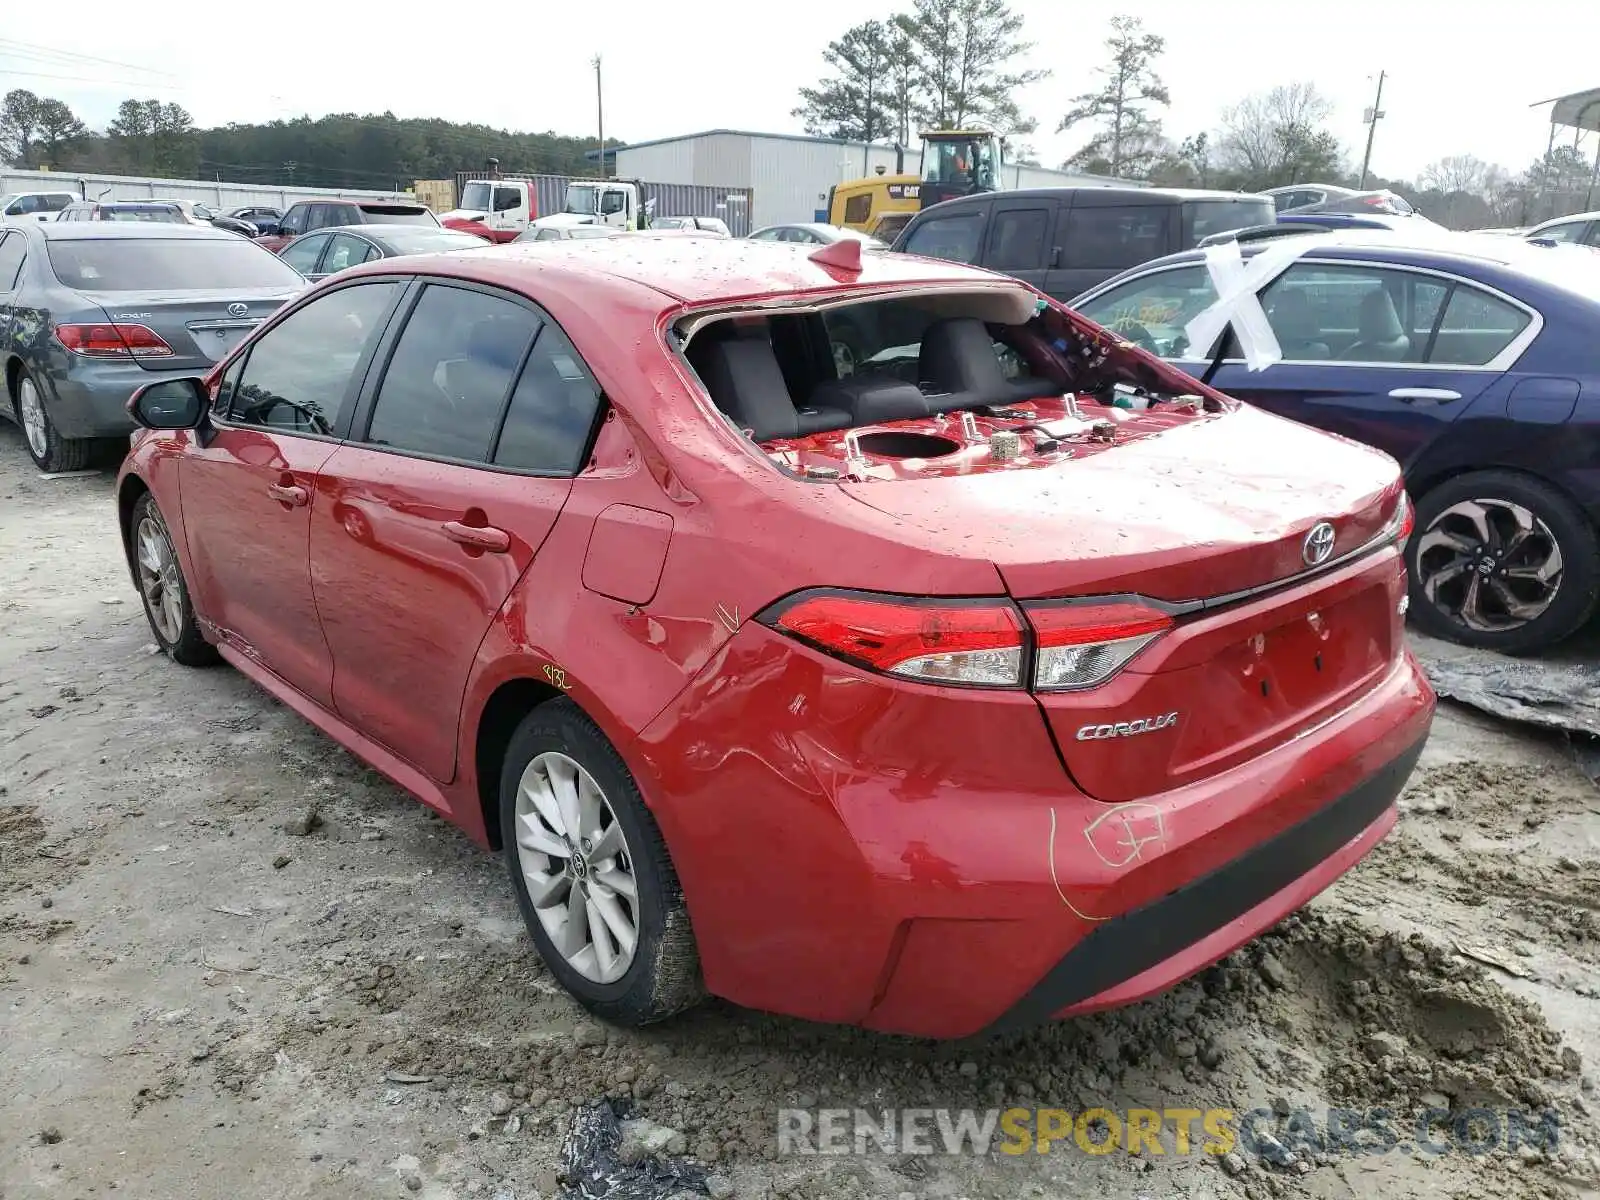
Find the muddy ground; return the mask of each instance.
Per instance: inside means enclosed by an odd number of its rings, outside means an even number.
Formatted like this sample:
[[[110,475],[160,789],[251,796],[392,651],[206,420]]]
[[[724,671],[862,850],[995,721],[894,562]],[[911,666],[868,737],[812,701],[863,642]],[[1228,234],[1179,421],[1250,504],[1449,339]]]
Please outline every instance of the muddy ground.
[[[1458,710],[1443,709],[1396,834],[1313,907],[1161,999],[1002,1043],[935,1045],[806,1024],[713,1004],[646,1034],[600,1030],[550,982],[527,941],[500,865],[230,670],[184,671],[157,654],[116,546],[109,471],[47,481],[29,467],[14,427],[0,422],[0,1147],[0,1197],[399,1197],[551,1200],[574,1106],[608,1096],[680,1134],[687,1154],[710,1166],[717,1196],[979,1198],[1519,1197],[1600,1194],[1595,1065],[1600,1055],[1600,792],[1571,766],[1562,747]],[[890,1106],[1308,1109],[1387,1107],[1405,1134],[1411,1114],[1430,1105],[1556,1112],[1562,1125],[1555,1146],[1468,1152],[1420,1153],[1405,1136],[1389,1154],[1321,1150],[1281,1121],[1285,1152],[1206,1154],[1086,1154],[1069,1146],[1047,1155],[778,1157],[777,1109],[795,1105]],[[314,804],[322,824],[305,837],[288,830]]]

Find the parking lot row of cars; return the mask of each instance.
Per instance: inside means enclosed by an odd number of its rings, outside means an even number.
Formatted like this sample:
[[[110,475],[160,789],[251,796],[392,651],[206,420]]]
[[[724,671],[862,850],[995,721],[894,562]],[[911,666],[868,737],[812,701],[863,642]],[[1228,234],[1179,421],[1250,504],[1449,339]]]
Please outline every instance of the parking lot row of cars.
[[[1593,609],[1600,570],[1594,489],[1600,377],[1586,348],[1600,305],[1594,254],[1566,246],[1377,229],[1198,242],[1270,222],[1271,199],[1088,189],[970,196],[917,214],[890,252],[812,228],[744,240],[691,230],[568,236],[509,246],[364,210],[281,221],[276,249],[216,229],[103,220],[33,223],[0,232],[0,348],[29,451],[46,471],[82,465],[95,439],[138,427],[118,474],[116,519],[155,643],[180,665],[226,661],[503,857],[529,932],[556,979],[603,1019],[638,1024],[670,1017],[707,992],[750,1006],[932,1038],[1015,1029],[1148,996],[1216,960],[1326,887],[1385,835],[1428,731],[1434,697],[1404,642],[1407,612],[1462,640],[1520,650],[1569,634]]]

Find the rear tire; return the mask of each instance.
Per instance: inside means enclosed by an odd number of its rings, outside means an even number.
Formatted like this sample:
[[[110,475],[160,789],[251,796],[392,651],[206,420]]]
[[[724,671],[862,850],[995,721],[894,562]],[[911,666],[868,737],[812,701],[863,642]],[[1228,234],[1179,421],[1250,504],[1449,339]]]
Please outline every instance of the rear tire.
[[[583,1007],[608,1022],[634,1027],[662,1020],[693,1006],[703,997],[698,954],[682,892],[662,835],[619,754],[594,724],[570,699],[542,704],[524,719],[510,740],[500,779],[501,825],[505,859],[519,905],[535,945],[553,975]],[[618,952],[627,939],[614,936],[618,923],[634,932],[626,963]],[[567,828],[582,808],[576,832]]]
[[[42,472],[51,473],[80,470],[87,466],[96,447],[93,439],[63,438],[56,429],[44,402],[43,393],[27,369],[23,368],[17,378],[13,403],[18,423],[23,432],[25,445],[32,459]]]
[[[1561,492],[1538,478],[1511,471],[1489,470],[1453,477],[1424,495],[1417,504],[1415,531],[1407,547],[1411,618],[1425,632],[1466,645],[1513,654],[1539,650],[1563,640],[1587,624],[1600,600],[1600,535],[1581,509]]]
[[[209,666],[220,660],[216,649],[205,640],[198,626],[187,585],[166,524],[152,495],[147,492],[136,501],[130,519],[128,557],[151,630],[160,648],[178,664],[191,667]]]

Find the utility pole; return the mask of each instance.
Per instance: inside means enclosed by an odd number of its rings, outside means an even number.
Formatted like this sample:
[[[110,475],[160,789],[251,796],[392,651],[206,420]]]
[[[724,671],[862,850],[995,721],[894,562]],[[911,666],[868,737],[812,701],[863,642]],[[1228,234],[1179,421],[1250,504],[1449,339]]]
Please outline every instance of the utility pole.
[[[1383,86],[1386,72],[1380,70],[1377,86],[1377,93],[1373,107],[1366,114],[1369,128],[1360,180],[1360,189],[1365,190],[1367,185],[1375,131],[1377,121],[1385,115],[1381,107]]]
[[[606,149],[604,133],[602,76],[602,62],[600,54],[596,54],[592,60],[596,82],[597,123],[599,142],[599,155],[600,175],[602,179],[607,178]]]

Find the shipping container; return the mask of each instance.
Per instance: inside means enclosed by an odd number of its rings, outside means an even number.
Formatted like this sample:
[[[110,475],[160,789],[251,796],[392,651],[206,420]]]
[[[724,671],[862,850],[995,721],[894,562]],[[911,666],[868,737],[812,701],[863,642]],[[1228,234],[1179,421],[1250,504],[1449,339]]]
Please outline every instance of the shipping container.
[[[646,202],[655,201],[653,216],[691,216],[712,217],[724,220],[733,236],[746,236],[751,230],[752,189],[689,184],[667,184],[644,181],[644,198]],[[578,177],[558,175],[507,172],[501,171],[498,178],[534,181],[536,187],[539,216],[546,216],[563,211],[567,184]],[[455,181],[457,195],[468,180],[490,178],[481,172],[458,172]]]

